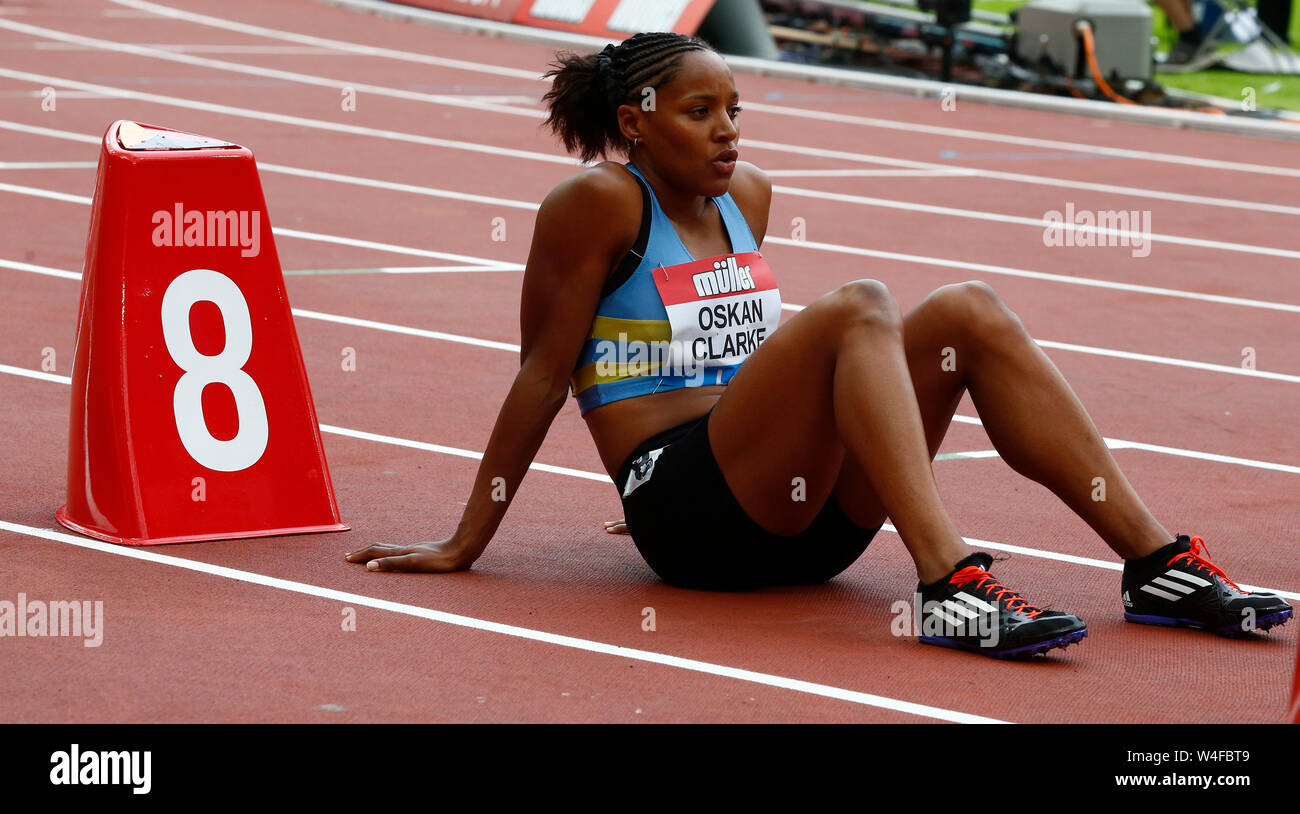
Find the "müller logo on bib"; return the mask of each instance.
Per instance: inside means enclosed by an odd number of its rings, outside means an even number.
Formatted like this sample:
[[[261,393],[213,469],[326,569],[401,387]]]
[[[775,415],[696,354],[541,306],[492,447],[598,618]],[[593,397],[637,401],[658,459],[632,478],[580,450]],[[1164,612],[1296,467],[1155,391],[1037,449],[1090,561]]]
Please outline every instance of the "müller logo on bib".
[[[740,292],[756,288],[750,270],[750,266],[738,266],[734,256],[729,256],[722,260],[713,261],[712,270],[693,274],[692,279],[697,295],[703,297],[734,292]]]

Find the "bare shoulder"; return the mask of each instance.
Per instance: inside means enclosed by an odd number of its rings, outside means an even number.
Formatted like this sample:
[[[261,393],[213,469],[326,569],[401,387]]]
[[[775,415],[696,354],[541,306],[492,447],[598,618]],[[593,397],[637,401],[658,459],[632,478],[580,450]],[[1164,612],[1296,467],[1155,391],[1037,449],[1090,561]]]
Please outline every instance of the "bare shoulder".
[[[626,169],[613,162],[604,162],[580,170],[556,186],[539,206],[525,279],[567,280],[586,279],[599,283],[635,242],[640,225],[641,195],[636,181]]]
[[[750,162],[738,160],[732,181],[733,193],[738,184],[742,192],[749,192],[770,195],[771,189],[771,182],[769,176],[761,168]]]
[[[619,215],[630,213],[639,221],[641,197],[637,182],[627,170],[616,162],[603,162],[583,169],[568,178],[555,187],[542,204],[542,209],[588,210],[589,216],[608,226],[612,215],[616,220]]]
[[[769,176],[754,164],[744,161],[737,161],[729,190],[735,203],[745,217],[757,242],[761,245],[766,233],[772,192],[772,186]]]

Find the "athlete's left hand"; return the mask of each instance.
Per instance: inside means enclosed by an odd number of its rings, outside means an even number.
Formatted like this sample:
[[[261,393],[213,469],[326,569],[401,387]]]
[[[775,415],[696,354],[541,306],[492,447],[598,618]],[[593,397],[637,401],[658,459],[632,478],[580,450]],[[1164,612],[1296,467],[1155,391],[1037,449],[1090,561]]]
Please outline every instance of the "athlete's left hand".
[[[629,533],[625,519],[621,519],[613,521],[604,521],[604,527],[606,532],[612,534],[627,534]]]

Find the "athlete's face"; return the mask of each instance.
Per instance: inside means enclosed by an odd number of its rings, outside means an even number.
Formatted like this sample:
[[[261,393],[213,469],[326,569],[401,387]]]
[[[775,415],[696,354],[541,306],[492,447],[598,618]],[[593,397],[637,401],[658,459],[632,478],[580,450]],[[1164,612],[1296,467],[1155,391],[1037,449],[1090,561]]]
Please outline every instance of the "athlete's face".
[[[637,150],[648,154],[657,172],[680,188],[698,194],[715,197],[726,193],[735,167],[738,130],[735,119],[740,111],[738,94],[731,71],[719,55],[711,51],[693,51],[684,55],[674,80],[655,90],[653,110],[643,109],[638,117],[642,132]]]

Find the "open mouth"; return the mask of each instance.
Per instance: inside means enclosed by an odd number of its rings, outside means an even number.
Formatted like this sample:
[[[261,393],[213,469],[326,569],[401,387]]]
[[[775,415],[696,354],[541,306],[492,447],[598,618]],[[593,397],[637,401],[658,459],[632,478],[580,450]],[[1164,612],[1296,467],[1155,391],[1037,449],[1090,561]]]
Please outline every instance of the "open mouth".
[[[716,156],[712,163],[715,169],[724,174],[729,174],[734,171],[736,161],[738,157],[737,151],[733,150],[728,150]]]

